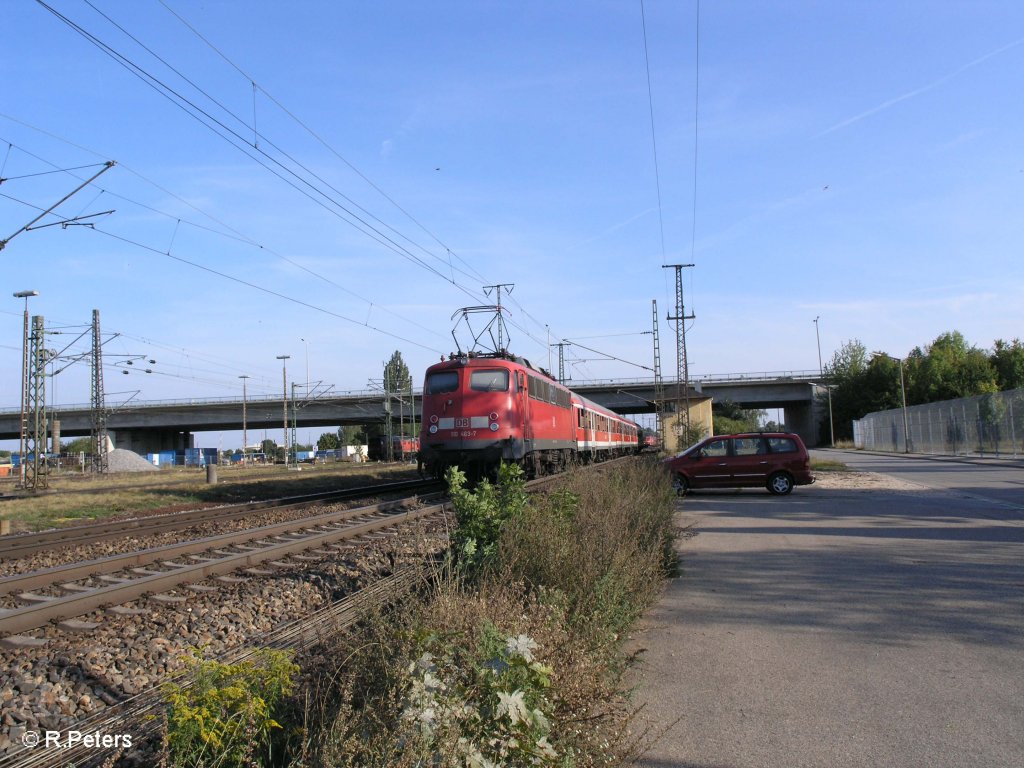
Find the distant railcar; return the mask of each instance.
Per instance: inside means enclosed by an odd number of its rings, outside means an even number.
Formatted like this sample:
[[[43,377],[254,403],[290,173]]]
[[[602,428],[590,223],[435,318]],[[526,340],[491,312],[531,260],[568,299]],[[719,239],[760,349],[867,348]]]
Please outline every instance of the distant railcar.
[[[396,461],[405,461],[415,459],[420,449],[420,439],[416,437],[407,437],[395,435],[391,438],[392,446],[392,453],[391,458]],[[373,461],[388,461],[387,436],[379,436],[368,443],[368,458]]]

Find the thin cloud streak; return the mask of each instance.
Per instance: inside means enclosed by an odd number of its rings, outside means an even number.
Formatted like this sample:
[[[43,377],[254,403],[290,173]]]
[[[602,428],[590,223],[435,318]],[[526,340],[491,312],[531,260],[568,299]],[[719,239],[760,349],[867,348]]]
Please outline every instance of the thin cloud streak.
[[[910,99],[934,89],[987,60],[1005,52],[1024,43],[1024,37],[1012,42],[967,63],[950,73],[928,84],[888,100],[877,106],[837,123],[813,137],[820,138],[874,115],[897,104]]]

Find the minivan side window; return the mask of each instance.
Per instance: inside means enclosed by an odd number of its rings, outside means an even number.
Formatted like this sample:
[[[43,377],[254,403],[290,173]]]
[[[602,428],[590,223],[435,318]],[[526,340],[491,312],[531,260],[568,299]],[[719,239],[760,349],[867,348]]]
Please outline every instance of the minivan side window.
[[[704,445],[702,452],[704,456],[713,457],[725,457],[728,453],[728,441],[724,439],[720,440],[713,440]]]
[[[744,456],[764,454],[765,450],[761,437],[750,437],[746,438],[733,438],[734,455],[739,456]]]
[[[790,438],[780,437],[770,437],[767,438],[770,449],[772,453],[786,453],[797,452],[797,447],[795,441]]]
[[[435,373],[428,375],[426,382],[426,390],[427,394],[439,394],[453,392],[458,389],[458,371],[444,371]]]

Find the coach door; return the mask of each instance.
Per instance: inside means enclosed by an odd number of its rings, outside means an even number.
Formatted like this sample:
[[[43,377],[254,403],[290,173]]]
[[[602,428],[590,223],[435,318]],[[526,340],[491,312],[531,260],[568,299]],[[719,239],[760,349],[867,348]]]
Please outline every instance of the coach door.
[[[524,371],[516,371],[516,395],[517,401],[516,406],[516,410],[518,414],[518,431],[524,440],[528,441],[532,441],[533,437],[532,430],[532,425],[529,411],[531,403],[529,399],[526,375]],[[530,446],[524,446],[524,450],[529,451]]]

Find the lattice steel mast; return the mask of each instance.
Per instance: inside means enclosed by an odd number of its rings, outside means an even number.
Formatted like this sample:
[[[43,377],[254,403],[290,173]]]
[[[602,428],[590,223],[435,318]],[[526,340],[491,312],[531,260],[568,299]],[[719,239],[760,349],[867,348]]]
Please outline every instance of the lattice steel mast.
[[[655,298],[652,303],[653,344],[655,391],[654,397],[655,403],[655,429],[659,437],[664,440],[662,433],[662,414],[664,407],[665,397],[661,366],[660,346],[658,316],[657,303]]]
[[[667,316],[667,320],[676,322],[677,359],[676,390],[677,425],[682,421],[682,429],[677,431],[677,448],[681,450],[686,447],[685,443],[690,437],[690,413],[688,369],[685,334],[685,322],[690,319],[694,319],[695,315],[685,315],[682,281],[682,269],[695,266],[692,264],[677,264],[675,265],[664,265],[663,268],[675,269],[676,300],[676,316]]]
[[[25,454],[20,458],[24,463],[28,455],[32,456],[31,462],[25,464],[25,488],[32,491],[48,488],[46,457],[47,443],[47,416],[45,408],[45,367],[48,357],[45,345],[44,317],[40,316],[33,316],[30,340],[30,360],[26,403],[28,418],[26,437]]]
[[[106,474],[109,470],[107,416],[103,378],[102,347],[99,310],[94,309],[92,315],[92,352],[91,359],[92,365],[91,388],[91,437],[94,471],[99,474]]]

